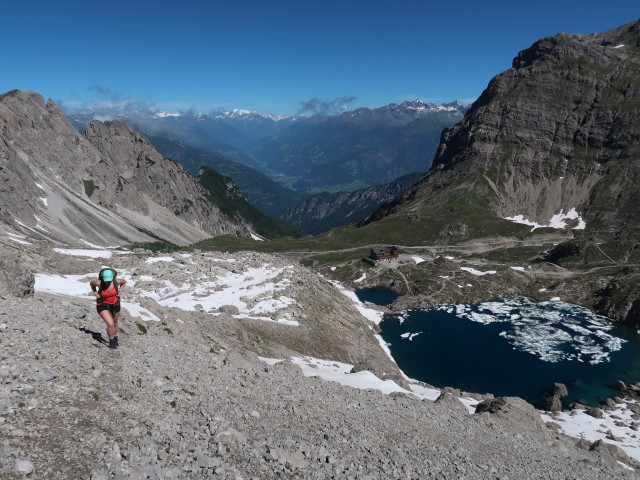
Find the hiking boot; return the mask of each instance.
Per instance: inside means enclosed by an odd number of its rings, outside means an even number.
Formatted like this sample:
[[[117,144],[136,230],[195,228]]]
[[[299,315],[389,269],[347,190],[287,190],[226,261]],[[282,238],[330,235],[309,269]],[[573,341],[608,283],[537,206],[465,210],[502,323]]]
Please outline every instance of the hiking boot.
[[[114,337],[109,339],[109,348],[112,349],[116,349],[118,348],[118,344],[117,337]]]
[[[119,347],[119,342],[117,334],[114,338],[116,347]]]

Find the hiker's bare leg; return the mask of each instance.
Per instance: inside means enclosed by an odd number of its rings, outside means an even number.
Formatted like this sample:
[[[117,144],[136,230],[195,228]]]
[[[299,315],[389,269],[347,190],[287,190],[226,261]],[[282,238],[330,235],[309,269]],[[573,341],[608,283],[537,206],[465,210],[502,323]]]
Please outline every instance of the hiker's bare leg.
[[[99,313],[100,317],[104,320],[107,325],[107,333],[108,339],[113,337],[117,335],[118,331],[118,326],[117,322],[108,310],[104,310]]]
[[[117,312],[113,318],[115,327],[115,334],[117,337],[119,330],[119,325],[118,321],[119,321],[120,312]]]

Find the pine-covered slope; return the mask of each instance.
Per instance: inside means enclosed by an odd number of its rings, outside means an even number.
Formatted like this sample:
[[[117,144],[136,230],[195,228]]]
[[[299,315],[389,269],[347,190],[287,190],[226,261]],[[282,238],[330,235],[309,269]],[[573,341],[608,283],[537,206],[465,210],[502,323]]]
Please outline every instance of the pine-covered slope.
[[[640,228],[638,222],[640,207],[640,70],[640,22],[634,22],[604,33],[589,35],[561,34],[538,41],[515,57],[513,67],[494,78],[460,123],[444,132],[431,170],[415,185],[393,201],[385,205],[363,222],[371,235],[383,236],[389,241],[401,241],[410,237],[425,242],[451,243],[473,238],[496,236],[520,238],[540,233],[563,232],[571,238],[549,252],[542,253],[541,259],[565,267],[606,269],[582,292],[582,300],[602,313],[640,323],[640,304],[634,265],[640,264]],[[535,225],[548,227],[531,231]],[[530,223],[525,225],[504,218]]]
[[[263,237],[270,239],[288,236],[297,237],[304,235],[302,231],[277,217],[267,214],[251,203],[231,178],[223,175],[208,167],[202,166],[196,176],[199,183],[206,191],[209,199],[229,218],[239,222],[249,222],[256,233]]]

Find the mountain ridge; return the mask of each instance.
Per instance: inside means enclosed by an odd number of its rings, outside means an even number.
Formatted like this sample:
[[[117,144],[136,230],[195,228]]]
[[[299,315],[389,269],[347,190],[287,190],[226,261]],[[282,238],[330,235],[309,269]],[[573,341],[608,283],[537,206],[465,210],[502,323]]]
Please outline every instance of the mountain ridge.
[[[458,103],[450,107],[440,108],[432,104],[416,101],[399,104],[392,104],[375,109],[361,108],[334,116],[317,116],[302,120],[276,134],[256,142],[249,151],[256,161],[254,167],[260,169],[282,183],[296,189],[312,192],[350,190],[388,183],[403,175],[418,171],[426,171],[437,148],[442,129],[451,126],[462,118],[462,112],[467,108]]]
[[[2,127],[2,163],[0,173],[4,179],[0,208],[0,218],[7,224],[17,226],[31,235],[77,245],[79,239],[95,244],[146,242],[160,239],[179,244],[187,244],[219,234],[238,234],[249,236],[254,230],[245,222],[235,223],[230,221],[206,198],[206,193],[180,165],[163,157],[142,137],[121,121],[107,122],[94,121],[85,128],[84,136],[78,135],[52,99],[46,102],[38,93],[18,91],[3,97],[0,103],[0,123]]]

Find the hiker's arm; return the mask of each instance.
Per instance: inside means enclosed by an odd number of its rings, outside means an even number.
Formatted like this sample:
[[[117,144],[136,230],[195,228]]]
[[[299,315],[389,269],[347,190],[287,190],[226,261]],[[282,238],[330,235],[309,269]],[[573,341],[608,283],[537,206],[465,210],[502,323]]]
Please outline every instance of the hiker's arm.
[[[91,288],[95,297],[99,299],[100,295],[97,289],[100,285],[100,281],[98,280],[94,280],[90,282],[90,284]]]
[[[117,280],[119,286],[118,293],[118,297],[121,295],[123,290],[124,290],[126,283],[127,283],[125,279],[117,279]]]

